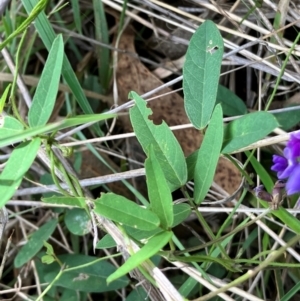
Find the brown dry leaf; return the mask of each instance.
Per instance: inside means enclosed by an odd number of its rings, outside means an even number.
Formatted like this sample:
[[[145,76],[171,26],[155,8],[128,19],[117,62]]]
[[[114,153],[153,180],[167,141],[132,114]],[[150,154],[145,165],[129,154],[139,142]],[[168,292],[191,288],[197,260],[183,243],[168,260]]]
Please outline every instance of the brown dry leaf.
[[[130,53],[119,53],[118,57],[117,74],[117,81],[119,97],[119,105],[128,101],[128,93],[132,90],[141,95],[157,87],[161,86],[164,83],[153,74],[141,63],[139,59],[129,54],[132,53],[136,53],[134,42],[134,32],[132,28],[128,27],[123,34],[118,45],[120,49],[128,51]],[[170,126],[190,123],[184,109],[184,103],[182,97],[177,93],[173,93],[168,95],[162,96],[149,102],[148,105],[153,111],[151,118],[157,125],[163,120]],[[218,166],[215,178],[215,181],[229,193],[233,193],[238,187],[241,182],[241,177],[239,172],[233,164],[227,160],[220,160]],[[193,128],[175,131],[173,131],[180,144],[186,156],[190,154],[197,149],[200,145],[203,137],[199,131]],[[121,118],[125,131],[132,131],[131,123],[128,116],[122,116]],[[166,88],[155,95],[162,95],[171,92],[171,89]]]

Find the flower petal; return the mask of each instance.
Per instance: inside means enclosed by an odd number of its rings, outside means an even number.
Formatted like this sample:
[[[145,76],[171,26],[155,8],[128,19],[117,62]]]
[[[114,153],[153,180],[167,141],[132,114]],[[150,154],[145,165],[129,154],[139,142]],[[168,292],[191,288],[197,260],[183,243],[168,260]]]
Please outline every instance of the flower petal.
[[[277,172],[278,179],[279,177],[280,179],[281,174],[287,169],[288,165],[288,160],[284,157],[276,155],[273,155],[273,164],[271,168],[273,171]]]
[[[277,175],[278,179],[283,180],[281,179],[285,179],[291,176],[292,176],[292,175],[294,171],[299,165],[293,164],[291,165],[290,165],[282,172],[278,172]]]
[[[287,159],[297,160],[298,157],[300,157],[300,133],[292,133],[286,147],[289,151],[289,156],[286,156]]]
[[[287,182],[286,187],[287,195],[291,195],[300,192],[300,165],[299,165],[295,167]]]

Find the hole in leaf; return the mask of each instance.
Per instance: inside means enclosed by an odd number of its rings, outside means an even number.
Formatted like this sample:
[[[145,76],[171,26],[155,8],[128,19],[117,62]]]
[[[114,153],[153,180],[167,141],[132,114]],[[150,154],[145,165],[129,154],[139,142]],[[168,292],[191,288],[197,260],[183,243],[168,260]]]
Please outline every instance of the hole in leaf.
[[[219,48],[217,45],[215,46],[207,46],[207,50],[205,50],[211,54],[211,55],[215,53]]]
[[[152,124],[158,125],[162,124],[162,122],[163,120],[161,116],[153,116],[153,114],[152,114],[148,116],[148,119],[154,123]]]

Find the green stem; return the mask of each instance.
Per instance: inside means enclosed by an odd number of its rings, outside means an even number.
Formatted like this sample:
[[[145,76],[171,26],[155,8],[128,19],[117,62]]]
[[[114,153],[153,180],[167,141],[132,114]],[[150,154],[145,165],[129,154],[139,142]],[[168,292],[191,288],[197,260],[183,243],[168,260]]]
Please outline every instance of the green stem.
[[[229,233],[225,235],[207,243],[197,246],[185,249],[185,250],[173,252],[177,255],[180,255],[185,253],[187,252],[191,252],[198,251],[205,248],[210,246],[218,242],[222,241],[228,237],[233,235],[239,232],[255,223],[262,218],[262,217],[271,212],[271,209],[267,210],[252,220],[245,224],[242,224]]]
[[[51,175],[54,182],[54,183],[62,194],[66,196],[72,196],[64,190],[61,186],[57,177],[55,173],[55,157],[51,149],[50,148],[50,152],[48,149],[48,155],[50,159],[51,164],[50,169]]]
[[[124,0],[123,2],[123,6],[122,11],[120,17],[120,19],[118,29],[118,35],[120,34],[123,28],[125,16],[126,16],[126,12],[128,0]]]
[[[227,285],[223,286],[223,287],[204,296],[196,299],[193,301],[201,301],[210,300],[214,297],[221,293],[225,292],[230,289],[230,288],[239,286],[242,283],[253,277],[268,266],[271,262],[273,262],[279,257],[290,247],[296,243],[300,240],[300,236],[298,235],[297,235],[291,239],[287,244],[276,251],[273,251],[266,260],[263,261],[260,265],[255,268],[251,270],[250,270],[243,275],[238,278]]]
[[[59,279],[63,272],[63,268],[61,268],[61,269],[54,279],[53,280],[45,289],[41,294],[36,300],[37,301],[41,300],[52,287],[57,280]]]
[[[262,7],[263,0],[257,0],[259,1],[255,1],[255,6],[252,7],[242,19],[239,23],[240,26],[244,21],[245,20],[247,20],[250,15],[257,9],[255,8],[259,8]]]
[[[56,166],[62,173],[66,182],[69,187],[70,191],[71,189],[71,194],[74,196],[78,196],[77,191],[74,185],[74,184],[71,179],[71,175],[67,173],[64,167],[59,160],[58,161],[56,157],[55,156]],[[84,196],[82,194],[82,192],[80,196]]]
[[[277,91],[277,89],[281,80],[282,76],[284,73],[284,71],[288,62],[289,58],[294,50],[300,38],[300,34],[299,32],[289,51],[285,59],[279,74],[277,78],[275,86],[269,99],[266,106],[265,110],[267,111],[269,108]]]
[[[224,154],[225,157],[232,162],[235,166],[240,172],[250,185],[252,186],[254,183],[252,179],[248,173],[243,169],[245,169],[245,165],[242,169],[241,167],[230,155]]]
[[[70,174],[69,175],[69,176],[71,180],[77,196],[84,197],[84,195],[82,191],[82,189],[77,178],[74,175]]]
[[[204,230],[205,230],[211,241],[216,241],[216,238],[211,229],[205,220],[202,215],[197,209],[197,207],[190,198],[190,197],[184,187],[183,190],[182,188],[183,193],[188,200],[192,208],[194,208],[194,211],[197,216],[198,219]],[[218,248],[219,247],[222,254],[225,258],[230,259],[223,247],[222,245],[218,244]]]
[[[25,30],[25,31],[23,34],[17,49],[16,58],[15,72],[12,84],[12,86],[10,94],[10,98],[14,115],[23,125],[26,129],[28,127],[24,120],[21,117],[18,111],[15,98],[15,93],[17,85],[17,80],[19,68],[20,57],[20,53],[26,36],[27,30]]]
[[[30,26],[32,22],[36,19],[40,12],[42,12],[45,8],[47,4],[48,0],[42,0],[37,3],[37,4],[33,9],[25,21],[10,35],[0,44],[0,51],[12,40],[20,34],[25,30],[26,30],[28,26]]]

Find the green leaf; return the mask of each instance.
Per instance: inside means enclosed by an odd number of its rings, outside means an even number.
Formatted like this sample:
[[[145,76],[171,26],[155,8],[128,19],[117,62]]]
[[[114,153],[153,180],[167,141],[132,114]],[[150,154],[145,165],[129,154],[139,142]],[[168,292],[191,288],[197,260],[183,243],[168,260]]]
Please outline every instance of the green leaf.
[[[37,2],[35,7],[33,7],[31,12],[27,18],[14,30],[14,27],[12,30],[12,24],[10,24],[11,26],[11,31],[13,31],[0,45],[0,50],[1,50],[16,37],[25,31],[33,22],[39,14],[40,12],[44,10],[46,6],[48,1],[46,0],[39,0],[41,1]],[[7,18],[6,21],[10,20],[10,18]]]
[[[61,130],[65,128],[76,126],[80,124],[84,124],[86,123],[100,121],[116,117],[116,114],[108,114],[104,113],[106,114],[100,114],[82,115],[78,116],[64,119],[61,124],[58,128],[58,130]]]
[[[150,301],[149,296],[148,298],[148,293],[145,291],[143,287],[139,286],[138,287],[134,287],[136,288],[130,292],[127,296],[125,301]]]
[[[107,278],[107,283],[110,283],[131,271],[133,269],[139,266],[141,263],[150,258],[163,248],[168,242],[171,238],[173,234],[172,232],[162,232],[150,238],[147,244],[143,246],[140,250],[129,257],[129,259],[115,272]]]
[[[223,53],[223,40],[216,25],[211,21],[207,20],[199,27],[193,35],[190,41],[186,55],[186,60],[183,67],[183,87],[185,107],[186,112],[192,124],[197,128],[202,129],[208,124],[215,105],[218,88],[218,84],[220,75],[220,70]]]
[[[10,116],[7,115],[2,117],[3,119],[1,120],[0,129],[0,135],[1,139],[6,138],[8,138],[19,133],[22,133],[24,130],[24,128],[22,124],[16,119]]]
[[[53,219],[48,222],[39,228],[38,230],[33,233],[29,240],[20,250],[15,258],[14,263],[15,268],[19,268],[29,261],[40,251],[43,246],[44,241],[48,240],[51,235],[55,229],[57,224],[57,219]]]
[[[111,74],[111,70],[112,66],[110,57],[111,57],[110,49],[106,47],[103,47],[99,45],[95,45],[94,50],[96,56],[98,61],[98,65],[99,79],[100,83],[105,93],[110,85]],[[102,1],[93,0],[93,5],[95,28],[95,39],[100,42],[106,44],[110,44],[110,39],[108,27],[107,23],[105,7]]]
[[[76,29],[77,32],[82,35],[82,24],[81,19],[82,17],[80,12],[79,1],[77,0],[72,0],[70,1],[72,8],[71,10],[73,14],[73,17]]]
[[[46,254],[49,255],[54,255],[54,251],[52,245],[49,243],[45,241],[43,243],[44,247],[46,247]]]
[[[148,151],[149,145],[153,144],[153,149],[157,159],[163,171],[171,191],[173,191],[185,184],[187,179],[187,171],[184,154],[177,140],[172,132],[164,121],[159,125],[154,125],[152,121],[148,118],[152,113],[151,109],[147,108],[146,103],[136,92],[130,92],[129,97],[134,99],[136,103],[134,107],[130,109],[130,116],[131,122],[137,137],[145,153],[149,156]]]
[[[8,96],[9,90],[10,92],[11,84],[8,84],[3,93],[0,99],[0,114],[2,113],[6,100]]]
[[[191,277],[189,277],[181,286],[178,291],[183,297],[187,297],[189,295],[196,285],[198,285],[198,281],[195,279]]]
[[[175,204],[173,209],[174,213],[172,228],[178,225],[183,221],[190,215],[191,211],[191,207],[187,204]],[[163,231],[160,228],[150,231],[141,230],[132,228],[127,226],[124,226],[126,233],[138,241],[149,238],[150,237]],[[96,248],[102,249],[116,247],[116,243],[112,237],[111,235],[107,234],[97,243]]]
[[[199,205],[204,199],[212,183],[219,158],[222,145],[223,137],[223,118],[222,109],[219,103],[215,108],[211,119],[205,134],[200,150],[199,150],[196,164],[194,174],[194,202]]]
[[[99,257],[95,257],[78,254],[66,254],[58,256],[58,259],[67,267],[73,269],[70,271],[65,271],[53,285],[83,292],[104,292],[117,290],[127,286],[129,282],[126,276],[107,286],[106,280],[108,276],[116,270],[114,266],[105,260],[99,261]],[[43,269],[44,277],[43,281],[51,283],[60,271],[60,267],[56,262],[50,265],[42,267]]]
[[[293,110],[294,111],[290,111],[282,112],[274,114],[281,128],[286,131],[290,130],[293,127],[297,125],[300,121],[300,115],[298,109],[297,111]]]
[[[28,115],[28,120],[30,127],[45,125],[49,119],[52,113],[54,106],[59,85],[62,67],[63,58],[64,52],[64,47],[62,35],[60,33],[54,40],[52,45],[46,62],[35,93]]]
[[[84,299],[83,295],[84,296],[86,296],[86,293],[82,292],[81,294],[79,293],[78,292],[78,291],[65,288],[64,288],[61,293],[60,298],[59,296],[60,301],[80,301]],[[46,300],[45,296],[43,299],[45,301],[53,301],[52,299],[50,300]],[[50,291],[49,293],[46,295],[50,295]],[[72,1],[76,1],[78,0],[74,0]],[[54,289],[53,290],[54,292]]]
[[[261,111],[259,112],[251,113],[231,122],[225,127],[224,132],[224,140],[223,144],[222,153],[230,153],[234,151],[247,146],[263,138],[279,126],[274,116],[267,112]]]
[[[116,114],[94,114],[92,115],[88,115],[78,116],[71,118],[65,119],[61,121],[52,124],[48,124],[44,126],[39,126],[34,128],[30,128],[22,131],[19,133],[9,137],[3,137],[5,138],[0,137],[0,147],[8,145],[19,142],[37,135],[44,134],[55,131],[85,123],[99,121],[111,118]]]
[[[94,211],[99,214],[104,216],[116,222],[133,227],[138,229],[145,230],[152,230],[156,229],[159,225],[159,219],[156,214],[147,209],[141,207],[135,203],[129,200],[122,196],[111,193],[101,194],[101,197],[95,200],[95,206]]]
[[[104,249],[111,248],[116,246],[116,243],[110,234],[106,234],[105,236],[100,239],[97,243],[95,248],[98,249]]]
[[[247,112],[247,108],[243,100],[242,100],[234,93],[232,91],[221,85],[219,85],[218,88],[216,103],[220,103],[222,107],[223,113],[226,116],[230,116],[245,115]]]
[[[249,160],[250,157],[250,162],[255,171],[256,174],[258,175],[264,186],[267,190],[269,192],[271,192],[274,185],[274,183],[269,173],[263,166],[256,158],[255,156],[251,155],[252,154],[248,151],[245,151],[245,153]]]
[[[288,212],[285,208],[281,207],[280,206],[278,210],[272,210],[271,213],[275,216],[282,221],[282,223],[297,233],[300,233],[300,222],[295,216]],[[259,202],[266,208],[269,208],[269,203],[264,201]]]
[[[271,213],[277,217],[279,219],[287,226],[297,233],[300,233],[300,222],[295,216],[288,212],[285,208],[281,207],[277,210],[272,210]],[[256,172],[260,177],[263,183],[267,190],[267,191],[271,192],[272,189],[274,185],[270,176],[267,172],[260,164],[253,155],[250,160],[251,163]],[[260,204],[261,203],[263,207],[268,208],[270,207],[270,205],[267,201],[260,200]],[[247,157],[249,157],[250,153],[246,152]]]
[[[72,206],[76,206],[82,208],[86,208],[86,202],[85,204],[86,199],[85,197],[81,197],[63,196],[53,196],[46,198],[42,198],[41,200],[46,203],[50,204],[54,204]]]
[[[297,282],[281,299],[281,301],[288,301],[292,300],[293,296],[297,294],[295,293],[298,293],[300,289],[300,282]]]
[[[174,219],[173,223],[172,228],[180,224],[189,216],[191,212],[191,208],[190,205],[186,204],[182,203],[184,204],[175,204],[173,209],[174,211]]]
[[[35,158],[40,146],[41,142],[40,138],[35,138],[34,140],[25,142],[22,143],[15,148],[11,154],[0,176],[0,196],[1,194],[0,203],[0,208],[2,208],[5,204],[13,196],[15,192],[18,188],[22,181],[23,177],[28,170],[31,166]]]
[[[86,211],[82,209],[77,208],[73,208],[75,209],[67,210],[64,221],[65,221],[66,226],[70,232],[76,235],[84,235],[90,232],[92,226],[91,223],[90,218]]]
[[[55,258],[53,256],[49,255],[43,255],[41,259],[42,263],[49,264],[53,263],[55,260]]]
[[[17,143],[27,139],[29,139],[37,135],[46,133],[51,132],[55,129],[57,129],[61,124],[61,122],[56,122],[58,123],[49,124],[45,126],[34,128],[30,128],[20,131],[16,131],[12,136],[4,135],[4,138],[0,137],[0,147],[1,147]]]
[[[159,217],[161,223],[161,227],[166,230],[172,226],[173,220],[173,209],[172,196],[163,172],[161,167],[155,155],[152,144],[150,146],[148,151],[149,155],[145,162],[146,175],[148,194],[151,206],[151,210]]]
[[[92,114],[93,112],[89,103],[82,89],[74,71],[66,55],[64,54],[62,73],[63,77],[67,83],[79,104],[85,114]],[[41,12],[35,20],[34,25],[48,51],[50,51],[51,46],[56,36],[54,31],[47,17],[44,12]],[[28,13],[30,13],[34,6],[39,2],[36,0],[22,0],[22,3]],[[101,132],[100,129],[97,124],[96,126],[99,136]]]
[[[194,178],[194,173],[197,160],[198,156],[199,150],[196,150],[186,158],[187,167],[188,171],[188,180],[190,180]]]
[[[189,216],[191,212],[191,207],[187,204],[175,204],[173,208],[174,214],[172,228],[178,225],[183,221]],[[143,239],[147,239],[152,236],[161,232],[162,232],[162,228],[156,228],[155,230],[149,231],[141,230],[126,226],[124,226],[124,228],[127,234],[132,237],[136,240],[140,241]]]

